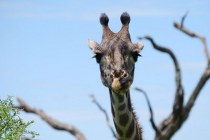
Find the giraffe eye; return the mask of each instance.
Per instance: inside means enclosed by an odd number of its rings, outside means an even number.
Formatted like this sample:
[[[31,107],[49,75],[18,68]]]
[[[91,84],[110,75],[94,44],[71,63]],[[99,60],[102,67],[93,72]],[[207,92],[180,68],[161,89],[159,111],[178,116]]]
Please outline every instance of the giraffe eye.
[[[137,61],[139,56],[141,56],[139,53],[135,52],[134,53],[133,51],[132,56],[135,62]]]
[[[100,63],[102,56],[102,54],[100,53],[96,53],[94,57],[92,58],[96,58],[96,62],[99,63]]]

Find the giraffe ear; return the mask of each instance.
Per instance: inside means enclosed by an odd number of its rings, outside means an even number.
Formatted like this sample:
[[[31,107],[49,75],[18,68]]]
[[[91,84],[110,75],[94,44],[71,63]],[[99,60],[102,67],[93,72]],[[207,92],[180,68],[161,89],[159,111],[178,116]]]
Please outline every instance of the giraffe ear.
[[[142,50],[144,46],[143,43],[139,42],[135,44],[134,45],[132,49],[132,56],[133,56],[135,63],[137,61],[139,56],[142,56],[139,54],[141,50]]]
[[[137,42],[139,43],[134,44],[134,46],[132,50],[133,53],[138,53],[144,48],[144,44],[141,42]]]
[[[102,49],[98,43],[92,40],[88,40],[88,44],[89,48],[93,51],[94,54],[101,54],[102,53]]]
[[[103,51],[99,44],[96,42],[92,40],[88,40],[88,45],[89,47],[93,52],[95,54],[93,58],[96,58],[96,62],[99,63],[100,63],[101,59],[103,54],[102,55]]]

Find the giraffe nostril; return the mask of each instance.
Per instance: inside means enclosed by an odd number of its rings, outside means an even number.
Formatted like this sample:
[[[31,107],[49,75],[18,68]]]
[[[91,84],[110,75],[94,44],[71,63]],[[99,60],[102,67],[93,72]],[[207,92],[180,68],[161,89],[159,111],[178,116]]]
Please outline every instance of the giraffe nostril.
[[[115,72],[113,70],[111,73],[111,77],[114,78],[115,76]]]
[[[127,74],[125,72],[122,76],[123,78],[127,77]]]
[[[118,70],[120,71],[113,70],[111,73],[111,77],[114,78],[126,78],[128,75],[126,71],[124,70]]]
[[[122,69],[120,76],[122,78],[123,78],[127,77],[127,73],[123,70]]]

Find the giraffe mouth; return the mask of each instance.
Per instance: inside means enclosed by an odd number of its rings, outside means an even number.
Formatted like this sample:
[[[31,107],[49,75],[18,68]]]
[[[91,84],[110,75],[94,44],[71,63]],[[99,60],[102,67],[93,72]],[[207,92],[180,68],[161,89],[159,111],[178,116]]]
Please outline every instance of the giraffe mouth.
[[[111,89],[116,93],[122,94],[127,92],[128,91],[130,87],[132,82],[130,81],[132,80],[126,79],[128,80],[124,80],[119,78],[114,78],[111,86]]]

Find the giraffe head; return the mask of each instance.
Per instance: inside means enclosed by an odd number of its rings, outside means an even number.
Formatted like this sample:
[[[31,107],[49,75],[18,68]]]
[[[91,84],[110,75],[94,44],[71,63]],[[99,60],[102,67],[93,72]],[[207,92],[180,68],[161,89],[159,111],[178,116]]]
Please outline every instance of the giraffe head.
[[[100,70],[102,82],[105,86],[109,88],[116,93],[121,94],[127,92],[129,88],[132,83],[134,75],[135,62],[137,61],[140,52],[143,48],[143,44],[139,42],[140,43],[132,44],[131,40],[128,28],[129,28],[130,18],[129,13],[125,12],[121,15],[120,19],[121,19],[122,26],[121,30],[117,33],[113,33],[110,29],[108,25],[109,19],[107,15],[105,13],[101,14],[100,20],[103,30],[102,40],[100,44],[92,40],[88,40],[88,45],[95,55],[96,56],[94,56],[97,62],[100,66]]]

